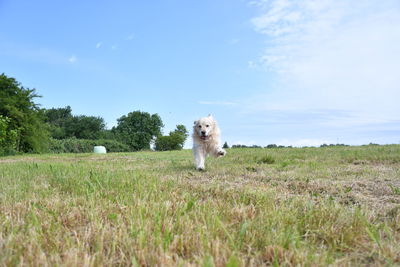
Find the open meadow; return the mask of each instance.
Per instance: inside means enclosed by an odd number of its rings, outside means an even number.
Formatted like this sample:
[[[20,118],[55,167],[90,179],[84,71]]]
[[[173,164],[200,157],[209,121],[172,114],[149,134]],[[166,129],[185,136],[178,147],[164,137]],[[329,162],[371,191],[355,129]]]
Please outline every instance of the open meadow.
[[[30,265],[35,266],[189,266],[257,266],[261,265],[312,266],[383,266],[400,265],[400,145],[375,146],[374,145],[355,147],[291,148],[269,149],[228,149],[226,158],[208,158],[205,172],[195,171],[190,150],[167,152],[110,153],[105,155],[87,154],[59,154],[25,155],[0,158],[0,266]]]

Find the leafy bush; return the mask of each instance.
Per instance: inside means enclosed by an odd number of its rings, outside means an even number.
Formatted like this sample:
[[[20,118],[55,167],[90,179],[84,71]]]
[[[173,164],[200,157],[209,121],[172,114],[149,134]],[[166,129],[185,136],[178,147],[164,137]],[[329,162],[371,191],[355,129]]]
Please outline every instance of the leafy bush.
[[[17,150],[18,131],[10,129],[10,118],[0,115],[0,155],[6,155],[15,154]]]
[[[169,136],[161,136],[156,139],[155,144],[155,150],[159,151],[178,150],[182,149],[182,147],[180,145],[180,139],[175,136],[167,135]]]
[[[48,147],[47,148],[49,137],[48,126],[45,124],[43,110],[40,109],[38,104],[33,101],[40,96],[36,94],[35,89],[29,89],[25,88],[18,82],[14,78],[8,77],[4,74],[0,74],[0,115],[7,117],[11,120],[7,123],[8,131],[16,131],[17,134],[16,147],[17,152],[31,152],[38,153],[47,151]]]
[[[107,148],[107,152],[129,152],[129,147],[124,144],[114,140],[108,140],[102,139],[98,140],[84,139],[69,138],[67,139],[58,140],[56,139],[51,139],[50,146],[50,153],[88,153],[93,152],[93,146],[103,146]]]
[[[60,140],[51,138],[49,144],[49,153],[65,153],[64,140]]]
[[[56,139],[63,139],[75,137],[79,139],[100,139],[104,130],[105,132],[105,124],[104,119],[100,117],[90,116],[81,115],[77,116],[72,115],[72,110],[70,106],[63,108],[54,108],[48,109],[44,111],[45,121],[48,123],[51,134],[52,137]],[[110,139],[109,137],[104,139]]]
[[[155,150],[160,151],[174,150],[178,150],[182,149],[185,141],[188,135],[188,133],[185,126],[183,125],[177,125],[175,130],[172,132],[170,132],[168,136],[159,136],[155,141]]]
[[[161,130],[163,126],[164,126],[160,117],[158,114],[150,114],[147,112],[135,111],[127,114],[117,119],[118,125],[112,128],[112,131],[115,135],[118,141],[122,142],[128,145],[132,151],[136,151],[146,149],[150,149],[150,144],[152,140],[156,137],[161,135]]]

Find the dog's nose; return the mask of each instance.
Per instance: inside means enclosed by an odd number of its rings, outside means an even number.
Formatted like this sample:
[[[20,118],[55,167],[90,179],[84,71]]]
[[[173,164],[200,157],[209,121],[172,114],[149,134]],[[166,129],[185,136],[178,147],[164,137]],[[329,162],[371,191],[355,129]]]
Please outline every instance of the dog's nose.
[[[206,131],[201,131],[201,134],[204,135],[206,134]]]

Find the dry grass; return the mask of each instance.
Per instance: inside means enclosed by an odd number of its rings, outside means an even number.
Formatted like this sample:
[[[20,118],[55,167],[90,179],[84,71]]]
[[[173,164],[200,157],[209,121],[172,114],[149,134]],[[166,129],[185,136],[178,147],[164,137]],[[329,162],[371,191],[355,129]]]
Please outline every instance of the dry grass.
[[[373,266],[400,265],[400,145],[385,146],[341,147],[291,149],[231,149],[224,159],[208,159],[206,172],[198,172],[194,170],[190,151],[168,152],[150,152],[98,155],[87,154],[37,155],[0,158],[0,266],[21,265],[46,266],[109,266],[113,265],[174,266],[257,266],[261,265],[352,266],[366,265]]]

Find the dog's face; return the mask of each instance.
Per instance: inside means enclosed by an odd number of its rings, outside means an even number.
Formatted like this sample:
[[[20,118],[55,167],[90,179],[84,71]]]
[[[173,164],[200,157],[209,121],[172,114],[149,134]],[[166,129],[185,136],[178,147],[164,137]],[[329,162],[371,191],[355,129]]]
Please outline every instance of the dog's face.
[[[213,133],[214,129],[216,124],[215,121],[211,115],[207,116],[209,117],[202,118],[194,122],[194,132],[203,140],[208,140]]]

